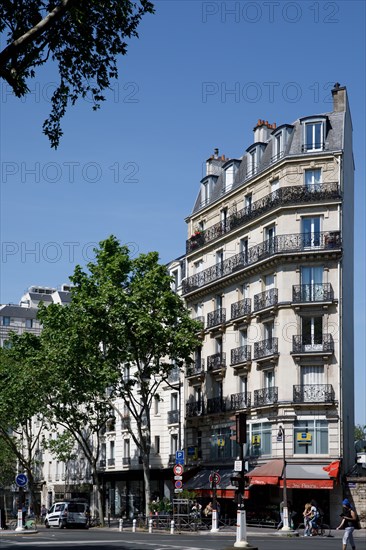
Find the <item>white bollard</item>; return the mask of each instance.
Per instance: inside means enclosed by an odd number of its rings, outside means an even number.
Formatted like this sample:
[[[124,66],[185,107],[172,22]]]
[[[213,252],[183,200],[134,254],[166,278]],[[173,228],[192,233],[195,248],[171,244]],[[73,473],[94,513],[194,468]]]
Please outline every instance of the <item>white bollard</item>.
[[[119,522],[119,532],[122,532],[123,530],[123,519],[120,519]]]
[[[23,531],[25,530],[23,526],[22,510],[20,509],[18,510],[17,519],[17,526],[15,530],[16,531]]]
[[[212,527],[210,532],[213,533],[215,533],[219,531],[218,526],[217,510],[213,509],[212,514]]]
[[[149,519],[149,528],[148,532],[151,533],[152,533],[153,529],[153,520],[151,519]]]
[[[136,519],[133,519],[132,526],[132,532],[135,533],[136,531]]]
[[[175,525],[174,520],[171,520],[170,533],[170,534],[174,535],[174,527]]]
[[[237,523],[236,528],[237,526],[236,535],[236,542],[234,543],[234,547],[250,547],[250,546],[247,541],[246,522],[246,514],[245,510],[239,509],[237,511]]]

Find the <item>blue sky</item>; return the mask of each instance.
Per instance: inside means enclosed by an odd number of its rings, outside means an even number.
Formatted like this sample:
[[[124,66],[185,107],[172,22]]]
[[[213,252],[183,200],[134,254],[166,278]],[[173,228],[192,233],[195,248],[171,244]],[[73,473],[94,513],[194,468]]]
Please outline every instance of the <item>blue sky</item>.
[[[332,109],[330,90],[336,81],[347,86],[354,127],[354,149],[356,169],[355,234],[356,396],[356,422],[366,424],[365,389],[365,182],[365,5],[363,1],[311,2],[239,2],[159,0],[156,4],[156,15],[146,15],[139,29],[140,39],[130,41],[128,55],[120,60],[120,79],[113,87],[100,111],[93,112],[89,100],[83,100],[69,109],[63,123],[64,135],[58,151],[52,151],[40,128],[50,109],[49,98],[58,76],[51,65],[42,69],[30,84],[33,93],[22,102],[11,96],[6,84],[1,82],[1,237],[2,241],[0,303],[16,302],[30,284],[57,286],[67,281],[76,264],[84,264],[93,257],[92,246],[113,232],[124,243],[129,243],[135,253],[158,250],[162,261],[166,262],[184,253],[186,233],[185,217],[190,213],[197,194],[204,162],[217,146],[225,156],[240,157],[252,141],[252,129],[259,118],[282,124],[310,114],[326,112]]]

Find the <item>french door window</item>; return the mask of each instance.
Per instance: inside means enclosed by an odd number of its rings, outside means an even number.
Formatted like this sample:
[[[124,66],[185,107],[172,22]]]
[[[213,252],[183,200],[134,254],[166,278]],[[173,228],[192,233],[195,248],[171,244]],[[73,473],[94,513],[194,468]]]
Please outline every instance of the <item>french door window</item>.
[[[323,347],[323,334],[322,329],[323,321],[321,316],[315,317],[302,317],[302,343],[304,347],[304,350],[309,352],[316,351],[322,351]]]
[[[306,217],[302,219],[302,223],[303,243],[304,247],[308,248],[319,247],[320,245],[320,217]]]
[[[307,267],[303,266],[301,269],[301,301],[308,302],[319,301],[323,301],[323,266],[315,267]]]
[[[321,169],[312,169],[310,170],[305,170],[305,185],[308,191],[319,191],[321,186]]]
[[[317,151],[323,149],[324,133],[324,125],[322,121],[315,121],[313,122],[309,122],[305,124],[305,147],[304,147],[306,151]]]

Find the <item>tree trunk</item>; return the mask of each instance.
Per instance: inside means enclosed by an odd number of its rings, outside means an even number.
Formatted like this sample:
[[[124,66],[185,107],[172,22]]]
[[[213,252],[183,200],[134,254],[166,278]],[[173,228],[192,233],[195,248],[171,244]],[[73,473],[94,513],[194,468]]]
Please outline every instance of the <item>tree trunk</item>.
[[[144,479],[145,501],[145,513],[146,519],[148,519],[150,511],[149,505],[150,503],[150,470],[149,466],[150,460],[150,453],[145,453],[143,456],[143,469]]]
[[[96,465],[93,465],[93,477],[97,495],[97,508],[101,525],[102,526],[104,526],[104,513],[103,492],[103,487],[102,483],[101,483],[96,469]]]

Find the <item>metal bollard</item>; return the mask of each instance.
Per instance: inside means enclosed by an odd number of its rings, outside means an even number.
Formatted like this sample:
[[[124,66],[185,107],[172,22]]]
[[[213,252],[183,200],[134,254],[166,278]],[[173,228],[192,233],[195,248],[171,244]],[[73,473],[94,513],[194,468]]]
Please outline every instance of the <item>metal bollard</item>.
[[[153,527],[153,520],[151,519],[149,519],[149,533],[152,533]]]
[[[175,524],[174,520],[171,520],[170,533],[170,534],[174,535],[174,530]]]
[[[122,532],[123,530],[123,519],[120,519],[119,522],[119,532]]]
[[[133,519],[132,526],[132,532],[135,533],[136,531],[136,519]]]

